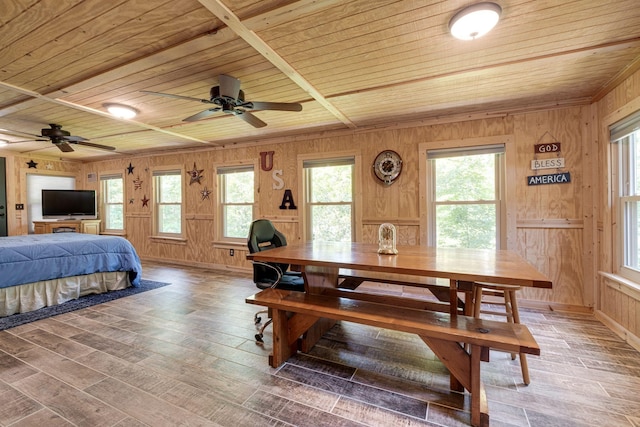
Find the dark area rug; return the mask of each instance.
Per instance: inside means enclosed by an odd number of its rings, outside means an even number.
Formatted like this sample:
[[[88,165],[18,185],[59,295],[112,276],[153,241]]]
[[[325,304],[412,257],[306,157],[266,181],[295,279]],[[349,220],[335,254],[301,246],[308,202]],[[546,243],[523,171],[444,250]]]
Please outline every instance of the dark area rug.
[[[3,330],[57,315],[70,312],[117,299],[159,288],[171,284],[169,283],[141,279],[140,285],[136,287],[130,287],[125,289],[99,294],[92,294],[54,306],[45,307],[31,312],[15,314],[7,317],[0,318],[0,330]]]

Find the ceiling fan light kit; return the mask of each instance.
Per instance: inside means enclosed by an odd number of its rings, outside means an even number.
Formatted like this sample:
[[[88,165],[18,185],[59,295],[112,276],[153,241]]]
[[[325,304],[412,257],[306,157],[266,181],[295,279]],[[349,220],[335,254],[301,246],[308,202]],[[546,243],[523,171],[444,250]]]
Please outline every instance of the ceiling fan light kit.
[[[254,111],[269,110],[290,111],[302,111],[302,105],[298,103],[291,103],[269,102],[246,101],[244,93],[240,88],[241,81],[231,76],[223,75],[218,76],[220,86],[215,86],[210,89],[210,99],[202,99],[179,95],[148,91],[142,91],[143,93],[198,102],[206,104],[213,104],[215,107],[207,109],[182,120],[186,122],[192,122],[208,118],[218,112],[220,112],[238,117],[254,127],[259,128],[268,125],[263,121],[251,113]]]
[[[131,119],[135,117],[139,112],[139,111],[132,107],[123,104],[111,103],[102,104],[112,116],[123,119]]]
[[[457,38],[463,40],[473,40],[483,36],[496,26],[499,20],[502,10],[498,4],[491,2],[482,2],[470,6],[460,11],[454,15],[449,24],[449,28],[452,35]]]

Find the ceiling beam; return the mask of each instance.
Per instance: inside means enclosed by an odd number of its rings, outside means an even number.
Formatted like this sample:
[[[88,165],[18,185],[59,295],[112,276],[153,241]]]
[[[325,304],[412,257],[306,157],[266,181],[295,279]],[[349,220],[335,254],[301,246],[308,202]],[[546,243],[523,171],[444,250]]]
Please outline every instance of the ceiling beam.
[[[221,20],[240,37],[251,46],[260,54],[288,77],[345,125],[350,128],[356,129],[355,124],[343,113],[329,101],[308,81],[292,66],[274,50],[248,26],[241,22],[239,18],[220,0],[200,0],[198,1]]]
[[[147,129],[152,130],[184,139],[202,143],[208,144],[211,142],[202,140],[181,134],[170,131],[144,123],[131,120],[117,118],[106,112],[67,101],[58,98],[54,98],[5,82],[0,81],[0,87],[29,96],[33,98],[60,105],[111,119],[139,126]]]

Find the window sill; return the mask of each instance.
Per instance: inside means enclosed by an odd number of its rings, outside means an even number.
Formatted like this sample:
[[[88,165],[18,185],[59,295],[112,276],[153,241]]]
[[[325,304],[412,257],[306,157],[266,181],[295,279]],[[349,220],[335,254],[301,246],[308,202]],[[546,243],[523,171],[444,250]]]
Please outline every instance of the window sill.
[[[120,231],[106,230],[99,233],[102,235],[117,236],[123,237],[126,237],[126,232],[124,231]]]
[[[170,244],[185,245],[187,244],[187,239],[180,237],[158,236],[150,236],[149,239],[155,242],[168,243]]]

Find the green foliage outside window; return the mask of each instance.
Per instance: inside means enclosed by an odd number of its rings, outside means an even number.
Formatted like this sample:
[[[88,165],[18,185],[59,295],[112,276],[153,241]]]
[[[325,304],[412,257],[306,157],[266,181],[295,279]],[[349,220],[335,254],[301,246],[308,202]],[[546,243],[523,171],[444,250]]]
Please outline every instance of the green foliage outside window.
[[[496,181],[496,154],[482,154],[435,159],[436,187],[436,246],[443,247],[463,247],[496,249],[496,232],[498,200]]]
[[[310,212],[311,235],[313,241],[352,241],[352,235],[353,169],[353,165],[339,165],[308,168],[308,208]]]
[[[120,177],[109,177],[102,181],[103,195],[104,199],[103,204],[103,219],[106,230],[124,230],[124,190],[123,179]]]
[[[253,218],[254,190],[254,171],[247,171],[222,174],[223,201],[223,231],[224,237],[237,238],[246,238]]]
[[[181,216],[182,190],[182,175],[174,174],[176,175],[162,175],[156,176],[157,194],[158,200],[157,204],[158,212],[158,232],[163,233],[180,234],[182,231],[181,227],[182,223]]]

